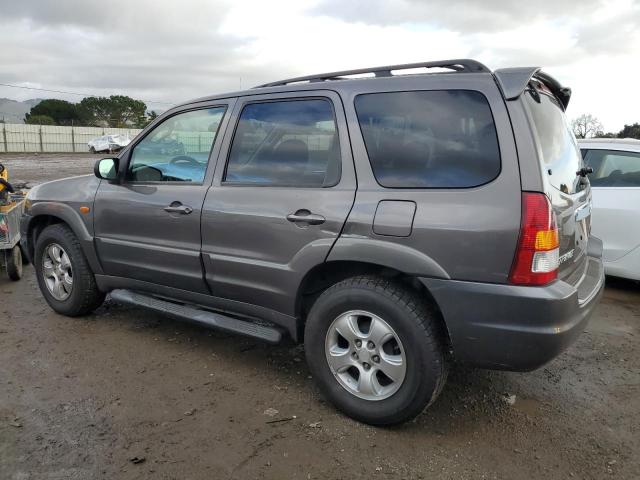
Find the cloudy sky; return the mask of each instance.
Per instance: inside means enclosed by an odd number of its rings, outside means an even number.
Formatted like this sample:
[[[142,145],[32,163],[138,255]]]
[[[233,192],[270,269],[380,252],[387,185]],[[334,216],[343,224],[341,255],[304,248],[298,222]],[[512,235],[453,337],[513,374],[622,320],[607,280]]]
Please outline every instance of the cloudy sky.
[[[3,41],[0,50],[0,83],[100,95],[119,93],[146,100],[150,108],[164,109],[170,104],[205,95],[244,88],[279,78],[341,69],[461,57],[476,58],[491,68],[540,65],[575,92],[568,112],[571,117],[590,112],[599,118],[607,131],[617,131],[626,123],[640,122],[640,0],[538,0],[534,2],[490,0],[231,0],[0,0],[0,29]],[[0,86],[0,97],[19,99],[50,97],[78,100],[83,97]]]

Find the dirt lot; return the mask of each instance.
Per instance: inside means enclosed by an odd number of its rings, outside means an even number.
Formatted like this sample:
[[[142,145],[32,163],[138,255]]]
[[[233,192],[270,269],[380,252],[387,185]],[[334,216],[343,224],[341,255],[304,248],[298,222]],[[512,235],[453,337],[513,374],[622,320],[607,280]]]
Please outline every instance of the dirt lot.
[[[71,176],[92,173],[94,164],[98,159],[109,155],[73,154],[43,154],[45,153],[25,154],[20,153],[18,154],[0,154],[0,163],[4,164],[9,170],[10,177],[10,181],[14,181],[27,182],[31,184],[40,183],[51,180]]]
[[[53,314],[39,294],[32,267],[26,268],[26,277],[16,284],[0,277],[0,479],[156,478],[161,479],[267,478],[286,479],[423,478],[427,479],[640,478],[640,285],[609,278],[605,296],[586,332],[572,348],[543,369],[527,374],[481,371],[454,365],[447,387],[435,405],[412,423],[389,429],[372,428],[347,419],[323,401],[307,371],[302,350],[290,343],[275,347],[167,319],[142,310],[107,302],[92,316],[74,319]],[[35,182],[91,171],[94,156],[0,156],[14,178]]]

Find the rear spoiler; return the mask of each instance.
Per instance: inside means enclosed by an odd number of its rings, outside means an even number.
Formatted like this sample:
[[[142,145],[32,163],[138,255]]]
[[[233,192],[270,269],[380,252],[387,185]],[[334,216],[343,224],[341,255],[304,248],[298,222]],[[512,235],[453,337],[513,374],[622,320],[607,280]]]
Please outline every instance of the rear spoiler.
[[[566,111],[571,95],[571,89],[567,87],[563,87],[556,79],[541,71],[540,67],[519,67],[517,68],[505,68],[494,71],[493,75],[506,100],[515,100],[523,93],[532,79],[535,79],[541,82],[553,93]]]

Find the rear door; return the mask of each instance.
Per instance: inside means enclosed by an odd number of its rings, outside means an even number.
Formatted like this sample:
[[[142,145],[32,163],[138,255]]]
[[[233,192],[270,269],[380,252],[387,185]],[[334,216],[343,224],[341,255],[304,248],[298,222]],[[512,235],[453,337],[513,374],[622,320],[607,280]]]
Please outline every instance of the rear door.
[[[536,82],[535,89],[532,84],[523,94],[532,121],[542,172],[543,183],[557,217],[560,244],[558,277],[572,283],[578,281],[587,264],[587,245],[591,227],[591,194],[589,180],[577,173],[583,166],[581,155],[576,140],[565,115],[563,108],[545,86]]]
[[[202,250],[207,282],[214,296],[263,307],[291,315],[295,314],[295,293],[305,274],[316,265],[323,263],[340,232],[353,203],[356,185],[344,114],[339,97],[332,91],[306,91],[287,94],[253,96],[238,100],[225,139],[212,186],[205,199],[202,220]]]

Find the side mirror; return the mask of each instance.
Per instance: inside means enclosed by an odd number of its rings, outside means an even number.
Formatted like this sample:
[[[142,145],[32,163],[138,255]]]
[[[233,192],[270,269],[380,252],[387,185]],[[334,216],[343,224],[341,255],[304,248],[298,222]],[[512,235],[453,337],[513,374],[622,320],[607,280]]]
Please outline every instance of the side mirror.
[[[118,176],[118,172],[119,158],[104,158],[99,160],[95,164],[94,169],[94,173],[96,177],[109,181],[113,181],[117,180]]]

